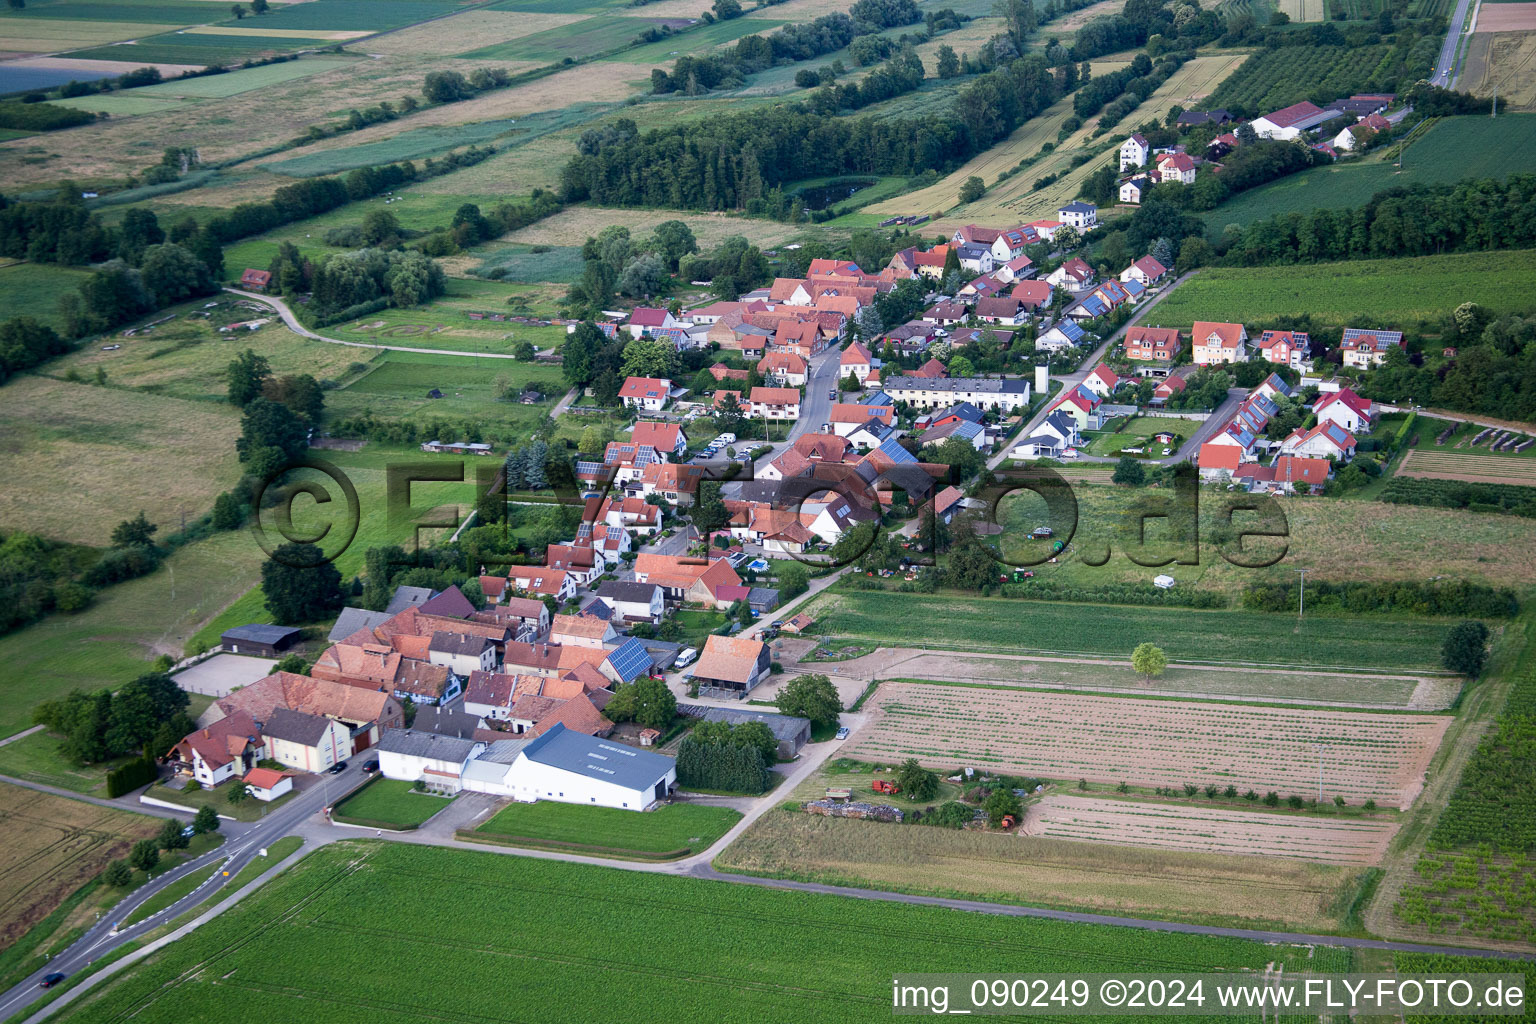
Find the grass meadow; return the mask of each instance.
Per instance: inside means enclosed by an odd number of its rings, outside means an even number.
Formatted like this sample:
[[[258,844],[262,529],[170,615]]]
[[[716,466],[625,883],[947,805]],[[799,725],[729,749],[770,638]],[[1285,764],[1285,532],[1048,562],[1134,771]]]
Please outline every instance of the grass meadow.
[[[669,804],[648,812],[541,801],[533,804],[510,803],[476,830],[510,840],[525,839],[536,843],[574,844],[653,854],[703,851],[741,819],[741,813],[727,808],[683,803]]]
[[[377,827],[391,827],[402,831],[414,829],[447,807],[451,801],[439,796],[415,792],[411,782],[378,777],[337,805],[333,814],[338,820]]]
[[[1393,325],[1406,328],[1416,320],[1437,318],[1464,302],[1477,302],[1496,314],[1531,310],[1534,300],[1517,282],[1536,282],[1536,250],[1517,250],[1258,268],[1206,268],[1158,304],[1154,318],[1160,325],[1187,327],[1196,319],[1242,322],[1254,327],[1268,319],[1305,310],[1317,321],[1343,325]]]
[[[507,990],[547,1008],[550,1021],[592,1021],[612,1017],[620,1006],[665,1006],[668,1019],[683,1022],[853,1022],[890,1014],[890,974],[908,963],[933,971],[975,970],[977,962],[1027,962],[1034,971],[1143,970],[1152,962],[1166,970],[1261,969],[1270,964],[1341,972],[1352,962],[1345,949],[1276,946],[1236,939],[1169,934],[987,915],[813,894],[462,851],[436,850],[364,841],[337,843],[315,853],[222,916],[68,1006],[60,1018],[73,1024],[115,1019],[129,1006],[140,1021],[179,1020],[196,1010],[232,1024],[293,1017],[319,998],[367,1001],[370,1018],[403,1021],[431,1016],[490,1017],[505,1013]],[[348,939],[360,917],[387,931],[398,956],[384,963],[367,944]],[[497,977],[493,987],[461,984],[465,977]],[[716,962],[722,948],[734,952],[728,971]],[[528,893],[538,893],[538,913],[528,914]],[[601,957],[593,957],[592,936],[602,936]],[[458,967],[441,971],[444,956]]]
[[[53,265],[20,262],[0,269],[0,321],[20,316],[28,316],[57,329],[63,326],[58,314],[58,300],[63,295],[77,290],[80,284],[90,276],[90,270]]]

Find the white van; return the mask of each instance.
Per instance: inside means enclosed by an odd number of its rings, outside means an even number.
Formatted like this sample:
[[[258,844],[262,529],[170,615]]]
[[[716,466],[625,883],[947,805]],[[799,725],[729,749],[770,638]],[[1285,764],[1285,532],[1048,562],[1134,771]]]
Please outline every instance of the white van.
[[[698,658],[698,651],[693,648],[685,648],[678,656],[674,664],[674,668],[683,668],[693,663]]]

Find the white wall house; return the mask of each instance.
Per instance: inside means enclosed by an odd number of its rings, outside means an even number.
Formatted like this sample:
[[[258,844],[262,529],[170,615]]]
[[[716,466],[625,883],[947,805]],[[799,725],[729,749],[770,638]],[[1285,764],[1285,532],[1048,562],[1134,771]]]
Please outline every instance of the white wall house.
[[[271,712],[264,727],[268,756],[288,767],[308,772],[320,772],[351,755],[352,747],[350,732],[343,724],[333,719],[277,707]]]
[[[387,778],[412,782],[422,781],[430,788],[445,792],[459,792],[464,764],[487,746],[482,742],[406,729],[395,729],[387,732],[376,747],[382,774]]]
[[[1151,150],[1147,140],[1138,132],[1124,142],[1120,148],[1119,159],[1119,170],[1123,172],[1146,165]]]

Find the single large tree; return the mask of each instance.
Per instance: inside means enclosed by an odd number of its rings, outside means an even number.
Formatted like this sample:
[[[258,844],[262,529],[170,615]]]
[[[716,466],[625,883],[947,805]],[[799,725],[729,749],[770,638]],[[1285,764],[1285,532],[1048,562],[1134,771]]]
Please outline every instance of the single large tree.
[[[113,547],[121,548],[137,546],[146,546],[153,543],[152,536],[159,528],[148,521],[144,512],[141,509],[135,518],[124,521],[114,528],[111,535],[111,543]]]
[[[1486,663],[1489,631],[1481,621],[1468,620],[1459,623],[1450,630],[1442,646],[1442,663],[1446,669],[1475,678],[1480,675]]]
[[[1139,460],[1127,455],[1120,458],[1112,475],[1112,483],[1136,487],[1144,484],[1146,476],[1145,467]]]
[[[613,721],[633,721],[645,727],[663,729],[669,725],[676,714],[677,700],[662,680],[645,678],[617,688],[604,709],[605,715]]]
[[[340,573],[332,562],[326,560],[321,549],[312,544],[289,543],[279,546],[262,566],[262,585],[267,608],[279,625],[316,621],[339,610],[343,603]]]
[[[1143,642],[1134,649],[1132,655],[1132,667],[1145,680],[1161,676],[1167,664],[1167,658],[1165,652],[1160,648],[1149,642]]]
[[[940,780],[936,773],[922,767],[915,758],[910,758],[902,763],[897,774],[897,782],[903,795],[914,801],[926,801],[932,799],[938,792]]]
[[[829,678],[823,674],[802,674],[793,679],[780,690],[776,701],[779,711],[784,714],[807,718],[815,725],[830,725],[835,724],[842,709],[841,699]]]
[[[248,348],[227,365],[226,369],[227,395],[231,404],[243,408],[262,395],[264,387],[272,375],[269,360]]]

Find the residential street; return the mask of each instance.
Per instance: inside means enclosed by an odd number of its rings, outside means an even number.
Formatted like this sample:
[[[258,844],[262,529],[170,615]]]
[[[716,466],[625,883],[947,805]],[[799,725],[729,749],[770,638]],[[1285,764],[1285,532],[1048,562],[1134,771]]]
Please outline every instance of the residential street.
[[[137,940],[215,894],[259,855],[262,848],[297,829],[301,823],[367,780],[359,758],[343,773],[297,794],[268,816],[254,823],[222,821],[220,831],[226,838],[221,846],[160,876],[133,892],[42,968],[0,996],[0,1019],[6,1019],[36,1000],[44,991],[39,987],[42,976],[53,971],[71,975],[124,944]],[[118,930],[116,926],[153,895],[190,874],[209,871],[206,881],[180,900],[143,921]],[[83,798],[78,794],[7,778],[0,779],[8,783],[71,798],[160,817],[178,817],[190,822],[192,811],[184,815],[147,805]],[[123,801],[138,799],[136,793]]]

